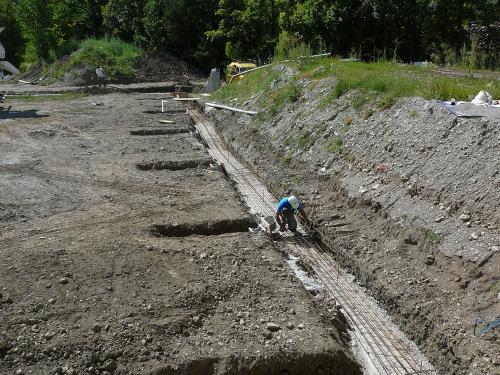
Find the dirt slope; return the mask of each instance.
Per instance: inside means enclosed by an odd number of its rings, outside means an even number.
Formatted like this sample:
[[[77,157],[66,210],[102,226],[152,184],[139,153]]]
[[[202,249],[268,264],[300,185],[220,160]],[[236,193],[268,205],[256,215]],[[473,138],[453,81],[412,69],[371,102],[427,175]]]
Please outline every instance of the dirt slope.
[[[334,78],[318,82],[300,81],[306,88],[296,102],[286,104],[282,111],[268,121],[218,111],[210,111],[227,143],[264,178],[278,196],[291,191],[303,198],[309,214],[340,262],[354,273],[388,309],[397,323],[420,345],[442,374],[495,374],[500,366],[498,328],[479,335],[480,330],[500,318],[500,233],[500,123],[491,120],[455,118],[437,103],[417,98],[400,99],[387,109],[380,109],[374,101],[352,107],[353,99],[362,100],[359,93],[349,93],[322,109],[321,102],[336,84]],[[292,74],[284,75],[270,86],[277,88],[287,83]],[[254,110],[258,95],[246,104]],[[474,335],[474,321],[480,322]]]

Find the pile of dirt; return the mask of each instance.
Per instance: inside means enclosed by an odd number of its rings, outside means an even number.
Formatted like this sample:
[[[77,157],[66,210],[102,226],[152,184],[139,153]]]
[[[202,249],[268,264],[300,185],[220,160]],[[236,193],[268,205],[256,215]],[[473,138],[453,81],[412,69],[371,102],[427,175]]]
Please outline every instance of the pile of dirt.
[[[117,76],[109,77],[109,83],[122,84],[146,82],[173,82],[180,85],[188,85],[192,82],[206,80],[206,75],[202,73],[199,69],[183,61],[168,53],[152,52],[146,52],[137,60],[135,74],[128,76]],[[19,76],[19,79],[33,83],[44,84],[60,84],[72,86],[78,86],[93,85],[97,84],[97,79],[95,73],[95,67],[87,64],[83,64],[73,67],[71,71],[65,72],[63,76],[56,78],[53,72],[67,61],[67,57],[55,62],[45,70],[41,64],[34,64],[24,73]],[[106,65],[104,69],[106,72]]]
[[[399,325],[422,349],[442,373],[466,374],[492,374],[499,368],[497,331],[493,327],[500,317],[499,186],[499,165],[500,125],[498,121],[485,119],[457,119],[436,102],[415,98],[400,99],[385,109],[360,93],[351,92],[325,106],[326,97],[336,84],[335,79],[316,81],[302,79],[303,93],[294,103],[289,103],[272,119],[261,122],[265,116],[249,117],[214,110],[210,111],[228,145],[261,176],[275,193],[281,195],[292,192],[301,197],[323,241],[329,245],[338,261],[353,272],[360,283],[368,287],[385,306]],[[294,78],[288,74],[271,85],[277,89]],[[247,103],[250,110],[258,102],[256,96]],[[353,108],[352,102],[365,101]]]
[[[187,84],[190,82],[202,80],[206,80],[207,75],[202,73],[199,69],[181,60],[170,54],[163,52],[148,52],[139,58],[135,78],[135,82],[157,82],[161,81],[172,82],[177,82],[180,84]]]
[[[16,77],[17,79],[29,82],[37,82],[45,76],[43,72],[43,67],[41,63],[37,63],[30,66],[26,71],[21,73]]]

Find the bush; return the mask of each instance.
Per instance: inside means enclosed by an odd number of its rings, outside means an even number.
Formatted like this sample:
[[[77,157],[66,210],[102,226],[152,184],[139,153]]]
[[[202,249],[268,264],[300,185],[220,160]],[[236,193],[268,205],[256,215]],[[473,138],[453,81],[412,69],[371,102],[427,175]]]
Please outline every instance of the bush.
[[[288,59],[293,60],[298,62],[300,66],[304,66],[308,64],[309,58],[312,54],[310,46],[298,40],[295,36],[288,33],[288,32],[284,32],[280,34],[278,42],[275,49],[275,54],[273,60],[275,62],[281,62]]]
[[[341,137],[337,137],[329,144],[328,149],[328,150],[330,153],[339,154],[341,153],[343,144],[343,141]]]
[[[93,70],[99,66],[104,67],[107,75],[111,78],[124,78],[133,76],[135,73],[135,67],[138,59],[143,53],[141,49],[129,43],[124,42],[117,38],[110,38],[106,37],[101,39],[91,38],[78,42],[74,39],[70,40],[56,50],[49,50],[49,59],[51,65],[44,65],[44,70],[48,72],[48,77],[61,79],[66,72],[70,71],[77,67],[89,66]],[[66,58],[68,53],[72,53]],[[65,58],[57,60],[61,57]]]

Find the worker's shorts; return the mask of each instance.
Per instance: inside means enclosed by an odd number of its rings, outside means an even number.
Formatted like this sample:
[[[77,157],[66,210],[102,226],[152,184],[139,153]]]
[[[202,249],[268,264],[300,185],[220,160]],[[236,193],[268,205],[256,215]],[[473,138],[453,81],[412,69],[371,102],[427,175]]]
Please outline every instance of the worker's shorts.
[[[297,228],[297,223],[294,212],[293,210],[285,210],[287,211],[283,211],[283,213],[284,221],[290,231],[295,232]]]

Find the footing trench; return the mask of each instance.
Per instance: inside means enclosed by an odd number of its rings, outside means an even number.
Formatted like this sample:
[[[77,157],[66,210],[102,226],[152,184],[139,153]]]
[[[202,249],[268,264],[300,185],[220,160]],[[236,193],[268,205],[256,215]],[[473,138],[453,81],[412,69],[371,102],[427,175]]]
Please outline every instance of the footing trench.
[[[365,368],[365,373],[374,375],[397,374],[405,375],[414,374],[437,374],[434,368],[419,351],[415,344],[408,339],[390,320],[385,311],[353,281],[353,277],[335,263],[330,254],[322,250],[322,245],[315,243],[299,226],[300,235],[282,234],[280,241],[288,254],[299,257],[313,269],[316,277],[327,293],[339,303],[352,329],[353,349],[359,360]],[[213,158],[224,164],[226,172],[234,182],[253,213],[262,216],[273,215],[278,201],[258,178],[232,155],[216,131],[213,123],[195,109],[187,112],[195,122],[195,127],[208,146],[208,151]]]

